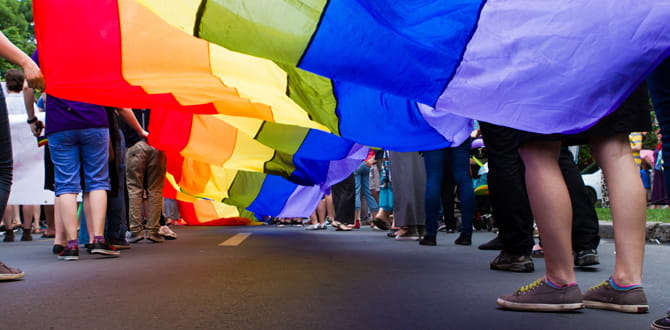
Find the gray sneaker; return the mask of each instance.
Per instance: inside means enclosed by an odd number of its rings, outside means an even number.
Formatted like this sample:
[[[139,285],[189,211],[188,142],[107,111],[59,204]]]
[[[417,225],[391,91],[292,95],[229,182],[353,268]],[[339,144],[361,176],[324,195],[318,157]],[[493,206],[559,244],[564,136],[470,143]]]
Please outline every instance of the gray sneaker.
[[[599,264],[599,257],[598,253],[596,249],[590,249],[586,250],[576,251],[574,254],[574,266],[579,267],[593,266]]]
[[[615,311],[629,313],[646,313],[649,307],[647,301],[644,291],[642,287],[638,287],[626,290],[618,290],[612,287],[609,280],[607,280],[589,289],[583,296],[584,303],[587,308],[612,310]]]
[[[162,236],[157,233],[159,232],[147,232],[146,238],[151,241],[155,243],[160,243],[164,242],[164,240]]]
[[[144,233],[141,231],[137,232],[130,232],[130,233],[127,238],[127,241],[130,243],[136,243],[144,239]]]
[[[497,300],[497,304],[501,307],[506,309],[524,311],[535,311],[552,312],[571,311],[583,308],[584,306],[578,285],[566,286],[568,287],[555,288],[547,284],[543,277],[530,284],[517,289],[513,295],[500,296]]]
[[[499,255],[490,263],[490,269],[497,270],[516,272],[534,272],[534,264],[532,259],[530,256],[522,255],[513,255],[508,253],[502,250]]]
[[[15,280],[20,279],[24,277],[24,272],[19,269],[11,267],[8,266],[1,262],[0,263],[0,281],[13,280]]]

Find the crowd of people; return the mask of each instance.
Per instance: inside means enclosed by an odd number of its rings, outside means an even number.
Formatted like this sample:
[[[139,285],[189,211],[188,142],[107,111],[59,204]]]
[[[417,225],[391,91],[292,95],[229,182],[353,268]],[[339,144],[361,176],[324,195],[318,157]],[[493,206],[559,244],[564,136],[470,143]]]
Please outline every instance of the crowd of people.
[[[648,79],[649,87],[643,83],[618,109],[587,131],[573,135],[544,135],[520,131],[483,122],[479,123],[488,153],[488,179],[492,210],[499,232],[497,237],[479,248],[502,250],[490,264],[493,270],[528,272],[535,270],[531,255],[534,243],[533,222],[537,223],[546,265],[545,275],[511,294],[499,296],[497,303],[501,308],[524,311],[569,311],[585,307],[635,313],[647,312],[648,306],[642,284],[642,264],[644,255],[646,194],[631,152],[629,133],[650,130],[648,90],[654,105],[662,134],[670,134],[670,118],[668,84],[670,62],[666,60]],[[44,89],[44,83],[36,53],[30,58],[1,35],[0,55],[21,67],[29,88],[23,88],[27,122],[36,137],[45,129],[48,142],[45,171],[53,174],[54,206],[54,253],[62,260],[79,260],[79,245],[85,245],[88,253],[111,257],[120,256],[119,250],[144,239],[161,243],[162,186],[165,173],[165,156],[146,142],[150,110],[111,108],[49,96],[45,98],[46,125],[35,116],[33,88]],[[476,206],[470,170],[470,138],[459,144],[442,149],[407,152],[372,150],[353,174],[331,188],[331,194],[325,196],[310,219],[309,230],[325,229],[327,221],[339,231],[349,231],[360,228],[366,216],[373,227],[392,230],[387,234],[397,240],[414,240],[424,246],[436,246],[440,219],[453,218],[454,192],[458,195],[460,214],[460,234],[453,244],[471,246]],[[589,143],[606,179],[615,230],[616,262],[613,274],[598,285],[581,293],[573,268],[599,264],[597,220],[567,145]],[[4,95],[0,107],[0,209],[4,212],[12,181],[12,149]],[[23,278],[23,271],[0,263],[0,280]],[[663,142],[660,149],[663,169],[670,165],[670,142]],[[30,232],[34,213],[25,208],[24,232]],[[651,323],[654,329],[669,329],[670,319],[661,318]],[[443,229],[454,231],[453,221],[446,221]],[[363,199],[370,213],[363,211]],[[291,223],[303,221],[291,218]],[[665,175],[666,188],[670,181]]]

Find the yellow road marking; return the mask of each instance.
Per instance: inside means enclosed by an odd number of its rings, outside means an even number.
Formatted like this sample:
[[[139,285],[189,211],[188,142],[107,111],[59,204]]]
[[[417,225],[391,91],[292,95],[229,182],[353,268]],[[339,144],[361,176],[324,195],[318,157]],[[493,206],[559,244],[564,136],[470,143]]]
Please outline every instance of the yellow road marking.
[[[239,233],[221,243],[217,245],[219,246],[238,246],[252,234],[250,233]]]

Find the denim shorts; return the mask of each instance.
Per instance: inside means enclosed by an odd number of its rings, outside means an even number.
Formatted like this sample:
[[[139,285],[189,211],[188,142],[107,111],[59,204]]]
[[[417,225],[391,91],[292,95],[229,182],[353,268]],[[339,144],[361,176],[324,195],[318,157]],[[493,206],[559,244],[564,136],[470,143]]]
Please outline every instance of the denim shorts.
[[[49,148],[55,171],[55,192],[56,196],[68,193],[78,194],[83,191],[88,192],[98,190],[111,190],[108,165],[109,151],[109,134],[107,128],[89,128],[62,131],[49,134]],[[83,190],[81,183],[82,175],[84,179]]]

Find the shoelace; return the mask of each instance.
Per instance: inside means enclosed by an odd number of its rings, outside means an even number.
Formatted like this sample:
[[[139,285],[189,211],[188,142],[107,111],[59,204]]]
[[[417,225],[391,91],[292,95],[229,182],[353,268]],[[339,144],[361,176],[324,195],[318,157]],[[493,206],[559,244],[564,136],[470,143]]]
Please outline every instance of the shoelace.
[[[607,280],[602,282],[597,285],[590,288],[589,291],[598,289],[605,286],[609,285]]]
[[[542,279],[541,277],[532,283],[524,286],[516,290],[515,295],[519,295],[528,292],[541,285]]]

